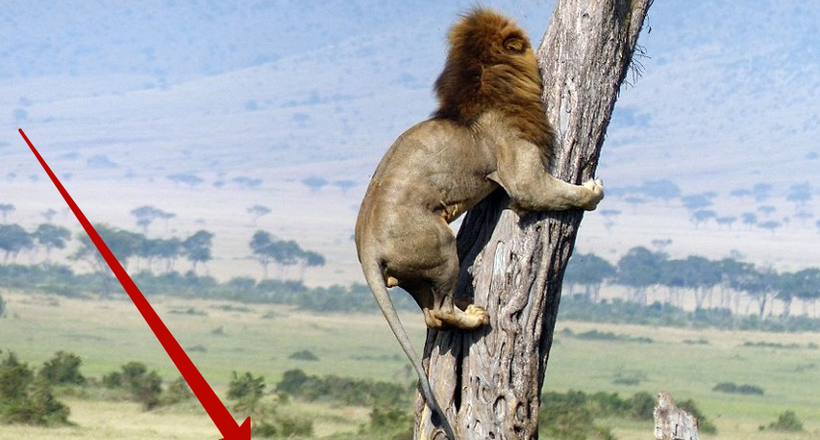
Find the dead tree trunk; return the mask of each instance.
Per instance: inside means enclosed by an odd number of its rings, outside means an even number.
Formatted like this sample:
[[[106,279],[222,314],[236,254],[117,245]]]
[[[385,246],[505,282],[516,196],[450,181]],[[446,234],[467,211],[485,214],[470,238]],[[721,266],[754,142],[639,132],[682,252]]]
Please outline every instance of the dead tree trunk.
[[[698,440],[698,423],[697,419],[685,411],[678,408],[671,394],[664,392],[660,392],[658,398],[658,403],[654,410],[655,431],[654,436],[655,440]]]
[[[477,332],[429,331],[424,353],[430,378],[440,403],[453,423],[460,440],[515,439],[537,439],[540,395],[553,336],[564,270],[571,254],[582,215],[580,211],[533,213],[521,217],[505,207],[505,195],[497,192],[467,214],[457,238],[462,266],[459,294],[474,297],[475,304],[486,307],[491,317],[490,325]],[[652,0],[558,0],[549,29],[539,49],[547,113],[557,132],[557,150],[551,165],[553,174],[568,181],[578,183],[594,175],[605,133],[620,86],[626,77],[644,18]],[[435,426],[419,396],[416,407],[415,439],[446,438]]]

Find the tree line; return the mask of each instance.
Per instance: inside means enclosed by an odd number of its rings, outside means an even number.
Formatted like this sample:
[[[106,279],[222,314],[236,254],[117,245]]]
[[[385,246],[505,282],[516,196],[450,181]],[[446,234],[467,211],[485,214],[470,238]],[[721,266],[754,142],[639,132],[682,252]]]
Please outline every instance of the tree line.
[[[576,300],[562,303],[561,314],[569,319],[610,321],[614,313],[644,319],[653,317],[682,325],[688,320],[722,328],[737,328],[783,330],[791,328],[820,328],[813,323],[799,320],[817,315],[820,296],[820,268],[780,272],[732,258],[713,260],[698,256],[675,259],[662,252],[635,246],[613,263],[594,254],[575,253],[564,276],[565,292]],[[264,231],[257,231],[249,241],[250,257],[259,262],[264,274],[261,279],[242,276],[221,282],[198,269],[212,259],[213,234],[203,229],[183,238],[150,238],[144,234],[100,225],[97,230],[117,257],[127,267],[143,293],[233,300],[251,303],[285,304],[316,312],[369,312],[375,310],[369,290],[361,284],[308,287],[303,283],[304,269],[324,264],[324,256],[301,247],[295,241],[279,239]],[[0,272],[0,286],[80,297],[97,294],[104,297],[121,292],[115,279],[87,236],[81,233],[75,242],[80,243],[69,258],[88,262],[94,270],[88,273],[76,273],[71,267],[53,263],[50,256],[53,249],[65,249],[72,238],[67,229],[49,224],[40,225],[30,232],[16,224],[2,224],[0,228],[0,251],[4,252]],[[408,296],[399,291],[394,296],[398,307],[414,310],[415,306]],[[22,252],[31,253],[34,263],[23,265],[13,263]],[[178,271],[175,263],[184,257],[191,263],[189,271]],[[299,280],[284,277],[287,268],[301,268]],[[279,279],[266,278],[270,265],[279,267]],[[793,303],[803,307],[802,317],[792,313]],[[612,292],[627,292],[623,300]],[[5,305],[0,297],[0,317]],[[730,319],[754,317],[753,321]],[[580,296],[584,298],[583,305],[577,301]]]
[[[200,230],[187,237],[153,238],[142,232],[134,232],[102,224],[94,226],[102,239],[124,267],[132,272],[147,271],[154,273],[168,273],[174,271],[177,260],[185,258],[191,265],[191,269],[196,275],[200,267],[213,259],[212,245],[215,234],[206,230]],[[41,262],[51,264],[51,254],[54,249],[65,249],[72,238],[71,232],[66,228],[48,223],[38,225],[31,233],[18,224],[0,224],[0,249],[3,253],[2,264],[14,263],[21,253],[30,253],[34,261],[42,250],[45,254]],[[299,279],[304,279],[305,268],[325,266],[325,257],[317,252],[303,249],[296,241],[279,239],[267,232],[258,229],[249,242],[250,257],[260,263],[263,271],[263,278],[268,279],[268,267],[273,264],[279,267],[281,277],[285,277],[288,268],[299,267]],[[107,274],[109,268],[88,236],[83,232],[76,235],[78,247],[68,258],[74,261],[86,261],[96,273]],[[143,221],[142,226],[147,230],[147,224]]]
[[[602,287],[622,286],[628,291],[627,301],[647,305],[650,292],[662,302],[683,308],[687,303],[694,304],[695,309],[716,308],[728,309],[734,313],[750,315],[752,306],[760,319],[772,316],[775,302],[780,303],[780,317],[790,317],[795,299],[799,299],[805,316],[817,312],[817,303],[820,298],[820,268],[808,268],[792,272],[778,272],[771,268],[758,266],[731,258],[712,260],[699,256],[691,256],[681,259],[673,259],[663,252],[654,252],[644,247],[633,247],[614,264],[594,254],[576,254],[571,258],[565,274],[564,281],[570,294],[577,293],[578,286],[592,302],[602,301]]]

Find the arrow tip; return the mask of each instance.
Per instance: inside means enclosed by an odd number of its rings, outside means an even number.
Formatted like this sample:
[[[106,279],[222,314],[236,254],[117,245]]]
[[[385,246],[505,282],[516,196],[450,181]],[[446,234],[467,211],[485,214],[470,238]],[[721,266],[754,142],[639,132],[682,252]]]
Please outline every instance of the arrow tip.
[[[226,435],[222,440],[251,440],[251,421],[249,416],[242,424],[241,426],[236,425],[234,431]]]

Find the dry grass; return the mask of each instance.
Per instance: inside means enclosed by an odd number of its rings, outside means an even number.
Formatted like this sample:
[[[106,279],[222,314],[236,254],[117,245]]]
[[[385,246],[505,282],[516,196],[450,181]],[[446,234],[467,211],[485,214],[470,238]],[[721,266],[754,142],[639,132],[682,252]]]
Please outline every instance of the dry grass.
[[[680,400],[692,398],[718,427],[720,439],[780,440],[820,438],[820,378],[820,350],[809,348],[808,343],[820,344],[819,334],[778,334],[681,329],[560,321],[544,390],[609,391],[628,397],[638,391],[668,390]],[[283,307],[257,306],[204,300],[186,301],[174,298],[150,298],[155,308],[218,394],[224,396],[232,370],[264,376],[270,390],[286,370],[299,367],[309,374],[345,376],[410,383],[413,379],[402,354],[380,315],[314,315]],[[38,366],[60,349],[80,355],[84,359],[83,374],[97,378],[135,359],[158,371],[167,381],[179,377],[176,370],[132,304],[126,300],[104,301],[80,300],[3,292],[8,308],[8,317],[0,320],[1,350],[11,350],[32,366]],[[196,404],[144,413],[137,404],[68,398],[75,427],[48,429],[13,426],[0,428],[0,439],[54,439],[221,438],[209,419]],[[369,409],[293,402],[278,410],[312,417],[317,437],[340,432],[354,432],[368,420]],[[773,421],[785,410],[795,410],[808,432],[789,436],[757,429]],[[561,335],[559,330],[568,327],[576,334],[591,330],[652,338],[654,343],[582,340]],[[644,439],[651,431],[651,425],[612,419],[606,422],[621,440]],[[766,391],[764,396],[729,395],[710,391],[719,381],[758,385]],[[420,347],[424,333],[421,320],[415,313],[403,317]],[[743,342],[763,342],[786,345],[798,343],[798,349],[743,347]],[[316,362],[289,359],[291,353],[308,349],[320,359]],[[624,376],[640,378],[636,386],[618,385],[613,379]],[[698,345],[684,342],[699,340],[707,342]]]

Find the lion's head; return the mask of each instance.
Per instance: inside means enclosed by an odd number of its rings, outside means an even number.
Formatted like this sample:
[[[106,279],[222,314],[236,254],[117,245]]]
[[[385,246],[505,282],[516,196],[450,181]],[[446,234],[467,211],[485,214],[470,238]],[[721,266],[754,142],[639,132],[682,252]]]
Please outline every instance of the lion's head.
[[[502,112],[509,121],[509,125],[519,131],[521,137],[542,147],[552,147],[554,134],[546,119],[546,113],[541,99],[542,83],[536,57],[527,35],[511,20],[493,11],[479,8],[462,17],[452,28],[448,37],[450,48],[445,67],[435,84],[440,106],[433,117],[452,120],[465,125],[471,125],[484,112],[494,110]]]

